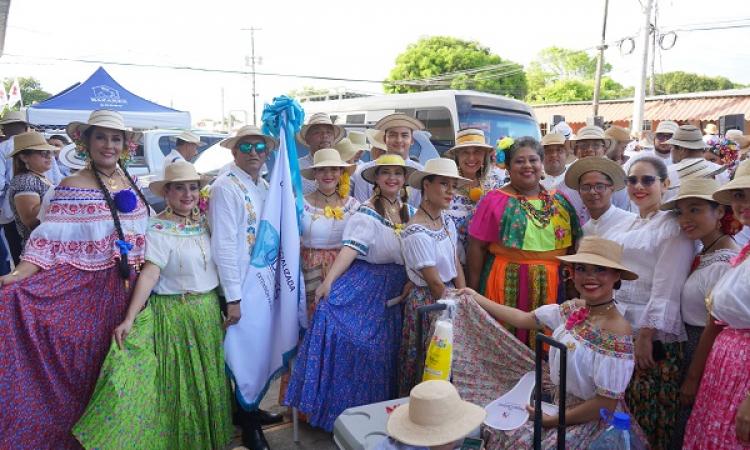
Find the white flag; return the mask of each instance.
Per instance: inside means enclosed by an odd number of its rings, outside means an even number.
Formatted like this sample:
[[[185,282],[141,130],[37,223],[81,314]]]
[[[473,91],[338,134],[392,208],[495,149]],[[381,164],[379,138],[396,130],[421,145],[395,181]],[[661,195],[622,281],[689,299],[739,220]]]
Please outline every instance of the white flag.
[[[13,107],[16,103],[20,103],[22,107],[23,105],[20,86],[17,78],[15,78],[8,94],[7,107]]]
[[[8,99],[6,90],[3,82],[0,81],[0,112],[5,107],[8,102]]]
[[[250,264],[242,286],[241,319],[238,324],[228,327],[224,343],[226,364],[236,383],[236,396],[241,406],[247,410],[257,409],[272,380],[289,366],[289,361],[295,354],[300,332],[300,322],[305,310],[305,290],[300,269],[300,237],[297,211],[289,160],[297,155],[289,155],[286,143],[286,134],[282,130],[278,155],[271,174],[269,190],[260,219]]]

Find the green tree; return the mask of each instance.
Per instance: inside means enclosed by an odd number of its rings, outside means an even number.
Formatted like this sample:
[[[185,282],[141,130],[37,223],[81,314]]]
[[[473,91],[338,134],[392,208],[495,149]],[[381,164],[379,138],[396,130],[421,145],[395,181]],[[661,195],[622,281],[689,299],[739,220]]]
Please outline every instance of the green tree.
[[[538,91],[550,84],[565,80],[592,80],[596,77],[597,58],[584,51],[579,51],[556,47],[549,47],[540,51],[535,60],[530,63],[527,69],[527,77],[530,97],[536,96]],[[603,74],[609,73],[613,67],[606,62],[603,67]]]
[[[22,99],[24,106],[26,106],[43,101],[50,97],[51,94],[43,90],[40,82],[36,79],[32,77],[18,77],[19,85],[20,86]],[[3,82],[7,92],[9,90],[15,78],[5,78]],[[17,109],[20,105],[17,104],[13,107]]]
[[[527,100],[532,103],[559,103],[579,101],[589,101],[593,99],[594,84],[594,80],[566,79],[562,79],[551,82],[534,92],[529,94]],[[626,88],[609,77],[603,77],[601,85],[600,96],[602,100],[628,97],[633,95],[633,88]]]
[[[397,57],[395,66],[391,71],[387,81],[416,80],[431,78],[437,78],[419,85],[405,84],[385,84],[384,88],[387,93],[402,93],[441,89],[469,89],[496,94],[506,95],[517,98],[523,98],[526,94],[526,78],[521,65],[501,58],[475,41],[467,41],[447,36],[435,36],[423,38],[409,45],[406,50]],[[482,71],[473,72],[470,70],[487,67],[494,66],[494,68]],[[463,72],[452,76],[453,72]]]
[[[733,82],[723,76],[712,77],[681,71],[674,71],[655,75],[655,93],[659,95],[666,94],[672,94],[692,92],[699,92],[717,90],[723,90],[743,87],[743,85]]]

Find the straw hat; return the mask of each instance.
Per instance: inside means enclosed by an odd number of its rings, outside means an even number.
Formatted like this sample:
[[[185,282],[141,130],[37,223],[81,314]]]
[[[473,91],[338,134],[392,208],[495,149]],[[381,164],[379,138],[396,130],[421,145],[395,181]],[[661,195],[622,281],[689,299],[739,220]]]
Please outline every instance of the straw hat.
[[[612,142],[629,142],[632,140],[629,132],[625,129],[621,127],[613,125],[607,129],[604,133],[605,137],[609,138]]]
[[[715,124],[711,123],[708,123],[705,127],[703,131],[707,134],[711,135],[715,135],[718,134],[718,128]]]
[[[575,142],[585,140],[603,140],[605,147],[609,147],[611,143],[611,139],[605,136],[604,130],[597,126],[585,126],[580,129],[577,134],[569,139]]]
[[[669,167],[677,173],[679,180],[704,177],[712,177],[726,170],[726,166],[721,166],[717,168],[717,165],[708,161],[703,158],[687,158]]]
[[[406,114],[400,113],[395,113],[386,116],[379,120],[374,126],[375,129],[380,130],[384,132],[391,128],[400,127],[405,127],[410,129],[413,131],[424,130],[425,126],[421,121]]]
[[[611,268],[619,270],[623,280],[634,280],[638,278],[638,275],[630,270],[622,264],[622,259],[623,249],[621,245],[615,242],[595,236],[585,236],[580,242],[578,250],[575,255],[562,256],[558,256],[557,259],[571,263],[578,263],[589,264]]]
[[[457,180],[459,185],[460,186],[470,182],[470,180],[459,175],[458,169],[454,160],[446,158],[435,158],[427,161],[423,170],[417,170],[409,176],[408,183],[413,189],[421,190],[422,186],[421,184],[423,179],[428,176],[433,175],[441,176],[451,178]]]
[[[725,136],[726,139],[733,141],[738,137],[739,137],[743,136],[743,132],[741,130],[735,129],[731,129],[726,131]]]
[[[13,123],[28,123],[26,116],[26,111],[7,111],[0,119],[0,125],[7,125]]]
[[[223,140],[220,144],[223,147],[233,149],[237,142],[241,139],[248,136],[256,136],[262,138],[271,151],[276,150],[278,146],[278,142],[273,137],[266,135],[257,127],[253,125],[246,125],[237,130],[235,136]]]
[[[729,205],[731,204],[731,190],[750,189],[750,160],[744,160],[737,168],[733,179],[732,180],[715,191],[713,195],[713,199],[720,204]]]
[[[35,131],[30,131],[16,135],[13,140],[14,148],[8,157],[12,157],[25,150],[33,150],[46,151],[44,150],[54,151],[59,150],[55,146],[48,144],[46,140],[42,134]]]
[[[459,131],[456,135],[455,145],[444,153],[447,156],[452,157],[457,153],[456,151],[463,148],[474,147],[481,148],[489,152],[494,150],[492,146],[486,143],[485,135],[483,131],[479,129],[470,128]]]
[[[206,144],[199,138],[201,137],[191,132],[186,130],[181,133],[175,137],[176,140],[180,140],[182,141],[200,146]]]
[[[714,202],[712,195],[719,187],[718,183],[715,179],[709,178],[692,178],[681,181],[677,195],[671,200],[662,204],[661,209],[666,211],[675,209],[678,200],[690,198],[696,198]]]
[[[699,129],[693,125],[680,125],[673,134],[672,138],[665,143],[688,149],[695,150],[703,150],[706,146],[703,140],[703,135]]]
[[[349,131],[348,135],[336,144],[334,148],[339,151],[341,157],[344,161],[348,161],[354,157],[357,153],[361,151],[365,152],[370,150],[370,146],[366,142],[367,138],[364,132],[353,131]]]
[[[564,145],[566,141],[565,137],[563,134],[555,132],[551,132],[542,137],[541,142],[541,146],[556,145]]]
[[[618,191],[625,187],[625,179],[626,175],[621,165],[605,157],[592,156],[576,160],[573,164],[568,167],[564,179],[565,185],[574,190],[578,190],[580,179],[584,174],[593,171],[599,172],[608,176],[613,181],[613,190]]]
[[[480,425],[486,416],[484,408],[465,401],[461,399],[455,387],[449,382],[442,380],[431,380],[420,383],[411,390],[409,403],[400,406],[390,413],[387,424],[387,431],[390,436],[402,443],[409,445],[427,447],[448,444],[464,437]]]
[[[327,167],[339,167],[344,168],[351,175],[356,167],[356,164],[348,164],[340,154],[338,150],[330,148],[327,148],[316,151],[313,157],[313,165],[300,171],[301,175],[305,178],[313,181],[315,177],[314,175],[315,169]]]
[[[299,131],[296,136],[297,141],[303,145],[307,145],[306,140],[306,136],[310,128],[315,125],[327,125],[332,127],[334,131],[334,138],[333,142],[334,144],[340,141],[345,136],[345,130],[342,126],[334,124],[328,114],[321,112],[311,115],[306,124]]]
[[[677,130],[679,126],[676,122],[669,120],[664,120],[664,121],[659,122],[655,134],[663,133],[666,134],[674,134]]]
[[[387,147],[384,141],[384,132],[379,130],[371,129],[366,130],[367,139],[369,143],[371,148],[376,148],[386,151]]]
[[[388,166],[394,166],[403,167],[406,173],[405,173],[407,180],[410,176],[416,169],[406,165],[402,157],[394,154],[387,154],[378,158],[373,165],[363,170],[361,173],[362,178],[370,184],[375,184],[375,172],[379,167]]]
[[[179,160],[170,164],[165,167],[163,179],[149,183],[149,189],[156,195],[164,198],[165,188],[168,183],[179,182],[197,181],[201,187],[205,186],[209,181],[208,177],[198,174],[193,164],[183,160]]]
[[[61,149],[59,157],[60,163],[71,169],[76,170],[80,170],[86,168],[87,164],[87,160],[82,158],[78,151],[75,143],[72,143],[65,146]]]
[[[107,110],[96,110],[91,113],[87,122],[74,121],[68,124],[66,128],[66,132],[74,141],[81,138],[87,129],[94,126],[107,129],[123,131],[128,141],[139,141],[143,133],[133,131],[125,126],[124,119],[118,112]]]

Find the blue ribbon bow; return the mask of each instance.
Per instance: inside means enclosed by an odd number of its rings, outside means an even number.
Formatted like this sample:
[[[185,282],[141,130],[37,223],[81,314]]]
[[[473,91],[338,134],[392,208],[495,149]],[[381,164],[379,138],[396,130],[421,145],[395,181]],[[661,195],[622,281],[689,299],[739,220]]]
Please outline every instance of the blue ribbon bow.
[[[115,243],[119,249],[121,257],[125,257],[128,255],[129,251],[133,249],[133,244],[130,243],[126,241],[120,240],[116,240]]]

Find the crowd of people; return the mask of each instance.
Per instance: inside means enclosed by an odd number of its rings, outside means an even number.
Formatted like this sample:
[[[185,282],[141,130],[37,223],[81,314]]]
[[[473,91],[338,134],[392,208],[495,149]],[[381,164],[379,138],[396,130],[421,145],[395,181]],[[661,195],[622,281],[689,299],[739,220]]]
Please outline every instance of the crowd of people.
[[[544,331],[567,346],[567,393],[558,392],[561,354],[555,347],[548,350],[550,395],[566,395],[566,441],[569,448],[586,448],[605,428],[599,409],[631,413],[636,433],[654,449],[742,448],[750,445],[750,295],[742,279],[750,273],[750,162],[741,162],[750,148],[748,135],[706,136],[693,125],[661,121],[652,140],[635,140],[621,127],[586,126],[575,131],[562,122],[542,138],[509,136],[491,144],[478,127],[459,130],[452,148],[423,165],[409,157],[415,133],[425,128],[421,121],[402,113],[388,114],[366,132],[348,131],[320,112],[310,116],[295,138],[310,151],[298,161],[303,182],[301,258],[308,325],[300,341],[295,364],[282,383],[281,403],[297,408],[310,425],[331,432],[338,416],[347,408],[410,396],[413,408],[401,407],[392,416],[382,448],[449,448],[485,418],[480,408],[510,389],[533,365],[534,334]],[[0,145],[4,235],[0,286],[0,448],[64,448],[222,449],[231,441],[235,424],[241,427],[243,445],[253,450],[269,448],[261,426],[281,421],[281,415],[238,407],[224,365],[223,330],[242,321],[243,284],[252,251],[269,184],[260,174],[279,140],[248,124],[220,143],[234,158],[214,181],[197,173],[191,162],[201,138],[185,131],[159,177],[147,186],[167,207],[155,214],[127,165],[141,134],[126,127],[119,113],[100,110],[49,139],[29,128],[22,113],[8,112],[0,121],[7,139]],[[457,298],[452,383],[423,382],[417,357],[427,347],[432,319],[416,311],[445,297]],[[482,426],[486,448],[531,448],[533,427],[530,423],[508,433]],[[544,448],[555,446],[558,416],[543,414]],[[419,428],[431,413],[438,428]],[[75,144],[74,154],[58,154],[69,141]]]

